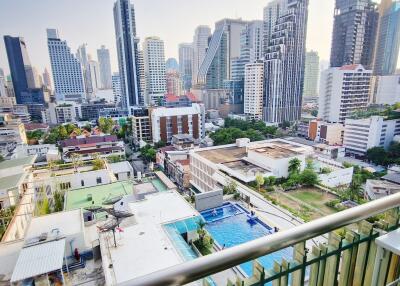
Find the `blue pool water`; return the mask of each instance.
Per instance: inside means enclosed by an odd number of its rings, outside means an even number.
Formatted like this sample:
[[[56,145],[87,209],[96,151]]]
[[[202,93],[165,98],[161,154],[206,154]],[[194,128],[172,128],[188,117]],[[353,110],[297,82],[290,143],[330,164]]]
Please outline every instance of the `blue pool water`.
[[[223,206],[217,208],[206,210],[201,213],[202,217],[207,221],[205,222],[213,222],[233,216],[239,214],[244,213],[242,212],[244,211],[229,203],[228,204],[224,204]]]
[[[210,209],[201,213],[201,214],[207,223],[205,229],[211,234],[214,239],[222,248],[224,244],[226,248],[238,245],[270,234],[272,229],[257,220],[251,223],[248,222],[247,212],[245,212],[239,207],[233,204],[229,205],[224,205],[221,210],[217,210],[217,216],[221,213],[230,213],[231,215],[224,218],[221,214],[221,218],[216,220],[214,216],[210,215]],[[274,260],[281,262],[281,258],[290,258],[293,250],[289,248],[258,258],[258,261],[263,265],[265,269],[272,269],[273,267]],[[241,269],[250,277],[252,274],[252,262],[250,261],[240,265]]]

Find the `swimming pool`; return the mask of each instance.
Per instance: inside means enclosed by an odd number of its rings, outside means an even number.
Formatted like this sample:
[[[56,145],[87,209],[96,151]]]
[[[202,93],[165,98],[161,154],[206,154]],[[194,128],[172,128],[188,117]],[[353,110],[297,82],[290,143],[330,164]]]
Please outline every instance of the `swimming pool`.
[[[240,207],[235,204],[228,204],[221,207],[222,211],[217,209],[217,214],[224,213],[227,209],[232,215],[215,220],[213,216],[210,216],[210,210],[203,211],[201,214],[207,223],[205,227],[207,231],[211,234],[213,238],[221,247],[225,246],[226,248],[234,246],[262,237],[270,234],[272,229],[258,220],[250,223],[248,221],[247,213]],[[289,248],[258,258],[258,261],[268,270],[273,268],[273,264],[275,260],[281,262],[282,257],[287,259],[291,258],[292,250],[293,249]],[[252,276],[252,262],[250,261],[240,265],[240,267],[248,276]]]
[[[239,214],[243,213],[244,211],[230,203],[227,203],[223,205],[224,206],[203,211],[201,214],[206,221],[207,222],[213,222],[233,216]]]
[[[165,185],[160,179],[156,178],[157,179],[152,179],[151,182],[156,189],[157,190],[160,192],[162,192],[167,191],[167,187]]]

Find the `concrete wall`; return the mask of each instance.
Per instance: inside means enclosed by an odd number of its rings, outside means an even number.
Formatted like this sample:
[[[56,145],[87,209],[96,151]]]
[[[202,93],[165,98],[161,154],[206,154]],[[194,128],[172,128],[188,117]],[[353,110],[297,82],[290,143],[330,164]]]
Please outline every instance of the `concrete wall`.
[[[222,205],[223,203],[223,193],[222,188],[221,190],[213,191],[208,192],[195,195],[195,207],[198,211],[202,211],[206,209],[218,207]]]
[[[333,187],[337,187],[341,185],[347,185],[351,183],[353,174],[353,167],[349,167],[351,168],[341,169],[335,170],[327,174],[320,174],[319,177],[320,181],[321,179],[321,183],[325,186],[333,188]]]

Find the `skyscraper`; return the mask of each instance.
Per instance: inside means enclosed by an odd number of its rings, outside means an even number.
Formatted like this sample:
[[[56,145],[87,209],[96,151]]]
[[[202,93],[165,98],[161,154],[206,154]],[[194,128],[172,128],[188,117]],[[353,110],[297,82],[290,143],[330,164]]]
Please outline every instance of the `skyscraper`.
[[[180,76],[183,82],[183,89],[187,91],[191,89],[192,83],[192,72],[193,52],[193,48],[192,44],[188,43],[183,43],[179,45],[179,62]]]
[[[43,73],[43,82],[45,86],[48,90],[51,90],[52,86],[51,81],[50,74],[47,69],[46,67]]]
[[[269,40],[273,31],[273,27],[274,27],[276,22],[280,15],[286,11],[287,1],[288,0],[274,0],[269,2],[263,11],[263,17],[264,27],[263,31],[264,35],[263,43],[265,52],[269,44]]]
[[[158,104],[162,99],[166,92],[166,72],[165,63],[164,46],[164,42],[160,38],[156,37],[147,37],[144,42],[143,47],[144,66],[144,70],[146,81],[146,95],[145,102],[148,104]]]
[[[114,73],[112,76],[112,87],[114,99],[114,103],[118,105],[119,103],[120,105],[121,97],[121,85],[119,73]]]
[[[16,101],[18,104],[37,103],[44,104],[44,97],[43,90],[36,87],[35,78],[28,54],[26,44],[23,38],[20,37],[4,36],[4,40],[9,64],[13,86],[15,94]]]
[[[60,39],[56,29],[47,29],[47,41],[51,65],[56,98],[57,100],[74,101],[83,101],[85,98],[85,92],[81,64],[77,58],[72,54],[70,48],[68,47],[67,42]]]
[[[263,117],[264,121],[272,123],[281,123],[287,121],[291,122],[300,119],[302,102],[302,95],[304,80],[305,48],[307,27],[308,7],[308,0],[286,0],[287,5],[286,10],[277,18],[276,22],[272,24],[272,32],[268,40],[268,44],[265,53],[265,85],[264,108]]]
[[[224,19],[215,24],[215,29],[209,44],[206,54],[198,72],[197,79],[197,84],[209,89],[222,89],[225,85],[225,81],[231,80],[232,72],[232,66],[233,60],[239,58],[241,48],[240,41],[242,32],[246,27],[248,22],[240,20]]]
[[[168,58],[166,61],[166,69],[167,73],[169,71],[175,71],[179,72],[179,65],[176,59],[174,58]]]
[[[193,39],[193,55],[192,74],[193,84],[197,84],[197,77],[198,71],[204,59],[208,46],[208,42],[211,35],[211,31],[210,27],[202,25],[196,28],[195,33]]]
[[[166,80],[167,94],[173,95],[176,96],[181,96],[182,94],[182,82],[180,77],[180,73],[174,70],[170,70],[166,72]]]
[[[318,94],[317,90],[319,74],[319,57],[317,52],[315,51],[311,51],[306,53],[305,64],[304,82],[303,95],[303,99],[306,98],[312,98],[317,96]]]
[[[379,22],[379,27],[376,44],[374,67],[374,75],[390,75],[395,73],[397,64],[400,44],[400,1],[383,0],[379,6],[380,19]]]
[[[86,69],[87,87],[89,91],[87,92],[91,94],[94,93],[99,89],[101,89],[101,84],[100,67],[98,62],[93,60],[88,60],[87,62]]]
[[[136,32],[135,13],[133,4],[130,3],[130,0],[117,0],[114,4],[114,17],[116,40],[119,67],[120,81],[121,79],[122,106],[128,110],[129,114],[132,114],[134,107],[143,104],[143,97],[140,91],[139,87],[138,46],[139,40],[136,36]]]
[[[110,54],[108,49],[103,45],[102,45],[100,49],[97,49],[97,56],[100,68],[100,72],[101,86],[102,89],[109,89],[112,87],[111,76],[111,71]]]
[[[340,67],[344,65],[355,64],[361,64],[367,68],[372,66],[377,25],[379,16],[375,6],[370,0],[336,0],[334,16],[334,23],[332,39],[330,63],[331,67]]]
[[[246,64],[245,69],[244,94],[244,113],[250,117],[251,119],[262,120],[263,106],[264,82],[264,64],[261,60],[260,62]]]

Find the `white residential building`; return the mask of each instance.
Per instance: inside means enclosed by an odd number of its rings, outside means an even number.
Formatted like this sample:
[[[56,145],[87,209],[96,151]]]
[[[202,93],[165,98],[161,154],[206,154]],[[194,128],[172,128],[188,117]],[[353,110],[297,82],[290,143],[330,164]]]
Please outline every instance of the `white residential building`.
[[[85,91],[81,66],[79,60],[75,58],[67,44],[67,42],[60,39],[56,29],[47,29],[47,41],[53,78],[56,99],[66,101],[83,101],[85,98]]]
[[[150,115],[152,127],[152,137],[154,143],[161,141],[167,143],[171,142],[173,135],[180,134],[190,134],[195,139],[202,139],[205,135],[205,110],[203,104],[192,104],[192,107],[185,107],[169,108],[161,107],[151,110],[151,115]]]
[[[382,147],[387,148],[393,140],[395,135],[400,135],[400,119],[394,120],[386,120],[381,116],[374,116],[364,119],[346,119],[343,144],[346,149],[346,153],[358,155],[365,155],[368,149],[375,147]]]
[[[377,76],[376,85],[376,93],[374,97],[374,103],[381,104],[387,104],[391,105],[395,103],[400,102],[400,74],[395,74],[397,75]]]
[[[209,38],[211,35],[211,31],[210,27],[201,25],[203,26],[197,26],[193,39],[193,55],[192,72],[192,76],[193,84],[197,84],[197,77],[198,71],[205,57],[208,46],[208,42]]]
[[[146,82],[146,95],[145,102],[148,104],[156,104],[162,99],[166,92],[166,70],[165,63],[164,46],[164,42],[160,38],[156,37],[149,37],[145,39],[143,46],[144,63],[144,67]]]
[[[262,120],[263,105],[264,83],[264,62],[258,62],[254,63],[246,64],[245,69],[244,94],[244,113],[253,119]]]
[[[114,103],[119,104],[121,101],[121,83],[119,73],[114,73],[112,76],[112,87],[114,99]]]
[[[97,56],[100,68],[100,72],[101,86],[102,89],[112,89],[112,85],[111,76],[112,78],[111,71],[110,54],[108,49],[103,45],[102,45],[100,49],[97,50]]]
[[[321,77],[319,97],[319,106],[318,117],[329,122],[338,122],[342,123],[356,111],[367,107],[370,93],[372,70],[367,70],[361,65],[356,64],[347,66],[330,68],[321,73]]]
[[[82,117],[80,105],[74,102],[65,102],[60,104],[53,103],[49,103],[49,107],[44,111],[42,111],[42,121],[47,124],[52,125],[76,122]]]

